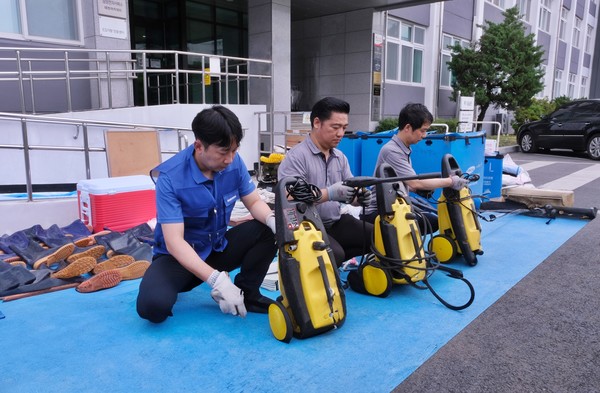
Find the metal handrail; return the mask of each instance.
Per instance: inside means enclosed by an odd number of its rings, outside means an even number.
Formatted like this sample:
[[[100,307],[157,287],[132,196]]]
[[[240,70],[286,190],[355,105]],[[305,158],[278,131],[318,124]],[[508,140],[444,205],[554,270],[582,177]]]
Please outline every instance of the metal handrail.
[[[498,126],[497,136],[496,145],[496,150],[497,152],[500,146],[500,138],[502,129],[502,125],[500,122],[494,121],[473,121],[473,124],[493,124]]]
[[[16,62],[15,70],[0,71],[0,82],[17,81],[20,97],[21,113],[27,113],[25,94],[30,94],[31,112],[36,114],[34,84],[39,81],[64,80],[67,99],[67,110],[72,112],[72,103],[71,80],[87,80],[96,82],[100,107],[91,109],[113,109],[113,82],[124,80],[129,83],[124,87],[131,90],[130,81],[143,77],[143,105],[148,106],[148,75],[171,75],[171,81],[164,86],[160,85],[155,89],[167,88],[176,90],[171,95],[170,103],[178,103],[183,100],[188,103],[197,103],[206,104],[208,81],[217,85],[218,98],[219,104],[250,103],[250,90],[247,86],[245,97],[239,82],[260,79],[272,80],[272,61],[266,60],[168,50],[123,50],[40,48],[22,48],[0,47],[0,62]],[[152,68],[151,60],[157,57],[159,61],[171,58],[167,63],[175,65],[171,68]],[[191,97],[189,93],[190,86],[202,85],[200,97]],[[105,89],[108,93],[108,106],[102,106],[102,82],[107,83]],[[219,70],[209,69],[210,59],[218,59]],[[264,65],[268,66],[265,72],[251,72],[255,65]],[[61,69],[48,69],[48,64],[59,64],[64,63]],[[190,76],[200,76],[201,83],[191,83]],[[232,102],[230,90],[235,85],[236,101]],[[181,68],[180,57],[187,61],[188,68]],[[186,94],[183,98],[179,96],[182,86]],[[29,53],[49,54],[47,56],[34,56]],[[134,106],[130,96],[126,106]],[[29,83],[30,92],[26,93],[26,83]],[[6,52],[10,52],[11,56],[1,56]],[[76,57],[78,53],[89,58]],[[272,96],[268,105],[272,108]],[[82,65],[88,69],[79,69]],[[47,68],[40,70],[41,65]]]
[[[85,157],[86,173],[86,178],[91,179],[90,162],[90,152],[104,152],[106,155],[106,146],[102,147],[90,147],[88,141],[88,127],[93,126],[108,126],[112,128],[119,128],[135,130],[136,128],[155,129],[158,131],[176,131],[178,135],[178,146],[179,150],[161,150],[161,154],[175,154],[182,150],[188,146],[188,139],[184,132],[191,132],[191,128],[174,127],[170,127],[162,125],[157,125],[137,123],[113,122],[94,120],[76,119],[46,116],[42,117],[33,115],[29,115],[0,112],[0,119],[21,122],[21,127],[23,142],[21,145],[15,144],[0,144],[0,149],[12,149],[23,150],[25,169],[27,201],[33,201],[33,189],[31,171],[31,163],[29,152],[33,150],[83,152]],[[79,129],[83,130],[83,147],[75,147],[44,145],[30,145],[27,127],[28,122],[72,125],[77,127],[77,133],[72,137],[76,140],[79,136]]]

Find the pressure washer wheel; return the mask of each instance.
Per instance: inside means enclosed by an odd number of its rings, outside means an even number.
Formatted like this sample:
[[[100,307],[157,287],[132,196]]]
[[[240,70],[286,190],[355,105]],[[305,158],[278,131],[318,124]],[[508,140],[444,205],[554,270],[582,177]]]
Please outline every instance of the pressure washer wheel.
[[[389,294],[393,285],[391,276],[389,271],[370,264],[364,264],[359,269],[358,273],[361,279],[360,283],[363,287],[363,292],[378,297],[387,297]],[[358,290],[356,291],[360,292],[362,291]]]
[[[280,301],[276,301],[270,305],[268,311],[269,323],[273,334],[276,339],[283,342],[288,343],[291,341],[293,334],[292,320],[287,310]]]
[[[456,256],[457,252],[457,248],[455,242],[448,236],[443,234],[434,236],[429,243],[428,247],[430,252],[434,253],[437,260],[442,263],[446,263]]]

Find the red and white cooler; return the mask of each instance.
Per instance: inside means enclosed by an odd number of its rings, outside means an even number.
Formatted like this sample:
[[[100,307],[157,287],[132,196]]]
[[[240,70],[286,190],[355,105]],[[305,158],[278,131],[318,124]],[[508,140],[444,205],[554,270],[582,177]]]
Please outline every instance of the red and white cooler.
[[[121,232],[155,218],[156,214],[155,189],[154,184],[149,175],[128,176],[82,180],[77,185],[77,189],[80,219],[93,227],[93,232],[98,232],[106,229]]]

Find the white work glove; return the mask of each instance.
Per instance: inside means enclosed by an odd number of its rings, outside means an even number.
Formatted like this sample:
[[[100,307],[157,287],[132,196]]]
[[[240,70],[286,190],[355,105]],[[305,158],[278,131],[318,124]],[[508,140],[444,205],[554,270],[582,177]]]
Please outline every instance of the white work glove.
[[[226,272],[215,271],[216,279],[214,279],[212,274],[206,282],[212,287],[211,296],[218,305],[223,313],[245,317],[247,313],[244,303],[244,297],[242,291],[236,286],[232,282],[229,276]]]
[[[347,203],[351,202],[354,197],[354,188],[344,185],[341,181],[327,187],[328,197],[329,195],[329,200],[342,202]]]
[[[454,176],[451,176],[452,182],[451,188],[455,190],[460,190],[468,186],[469,182],[468,180],[463,178],[456,175],[452,175]]]
[[[357,199],[357,200],[361,206],[369,206],[370,203],[372,198],[372,194],[371,190],[367,189],[362,189],[358,192]]]
[[[272,212],[267,216],[265,224],[270,228],[274,235],[275,233],[276,235],[276,223],[275,214],[276,213]]]

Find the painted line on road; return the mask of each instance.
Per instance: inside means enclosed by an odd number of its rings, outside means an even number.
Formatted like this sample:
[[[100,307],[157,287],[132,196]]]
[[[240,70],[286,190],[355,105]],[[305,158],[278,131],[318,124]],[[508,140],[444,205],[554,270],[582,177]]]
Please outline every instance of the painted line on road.
[[[574,190],[588,183],[600,178],[600,164],[595,164],[578,171],[540,186],[539,188],[569,190]]]
[[[528,171],[556,163],[555,161],[533,161],[520,165],[524,170]]]

